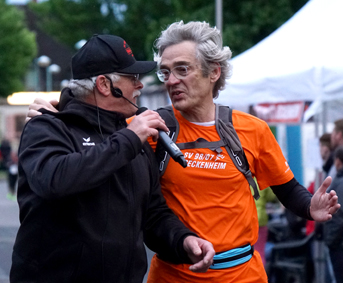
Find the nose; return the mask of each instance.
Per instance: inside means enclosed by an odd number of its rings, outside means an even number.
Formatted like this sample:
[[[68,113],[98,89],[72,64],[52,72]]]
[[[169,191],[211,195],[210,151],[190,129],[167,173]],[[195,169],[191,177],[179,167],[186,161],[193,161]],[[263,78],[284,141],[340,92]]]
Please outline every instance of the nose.
[[[176,84],[180,82],[181,81],[177,78],[176,77],[173,73],[172,71],[169,76],[169,79],[164,83],[167,85],[171,85]]]
[[[144,86],[140,80],[138,80],[135,84],[135,88],[138,89],[142,89]]]

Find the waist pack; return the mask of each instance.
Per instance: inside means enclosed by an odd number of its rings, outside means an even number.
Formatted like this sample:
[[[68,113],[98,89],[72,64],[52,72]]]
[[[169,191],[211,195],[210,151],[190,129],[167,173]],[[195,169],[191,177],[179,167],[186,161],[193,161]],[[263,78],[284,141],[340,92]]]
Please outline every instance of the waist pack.
[[[181,149],[208,148],[218,153],[218,154],[222,152],[221,146],[225,148],[236,167],[245,177],[253,191],[253,195],[256,200],[259,199],[259,191],[250,171],[248,162],[241,144],[232,122],[232,109],[227,106],[216,104],[215,115],[215,123],[216,129],[220,137],[220,141],[210,142],[200,137],[195,141],[184,143],[176,143],[176,145]],[[165,121],[170,131],[168,136],[175,142],[179,132],[179,124],[175,117],[173,109],[171,105],[157,108],[157,111]],[[165,171],[170,158],[169,154],[164,149],[158,141],[155,153],[159,164],[159,168],[161,176],[163,175]]]

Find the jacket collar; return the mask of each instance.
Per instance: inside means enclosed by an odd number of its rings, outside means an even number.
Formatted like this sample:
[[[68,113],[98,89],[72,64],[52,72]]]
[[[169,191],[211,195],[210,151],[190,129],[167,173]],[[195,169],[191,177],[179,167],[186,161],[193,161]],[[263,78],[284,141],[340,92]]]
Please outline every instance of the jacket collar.
[[[54,113],[41,108],[41,113],[47,113],[52,114],[57,117],[67,116],[71,115],[80,117],[84,119],[93,126],[99,127],[99,123],[105,132],[110,131],[111,132],[118,127],[122,127],[127,125],[125,117],[120,113],[106,110],[90,104],[86,103],[75,98],[72,92],[68,87],[62,90],[60,97],[60,101],[57,107],[59,111],[58,113]]]

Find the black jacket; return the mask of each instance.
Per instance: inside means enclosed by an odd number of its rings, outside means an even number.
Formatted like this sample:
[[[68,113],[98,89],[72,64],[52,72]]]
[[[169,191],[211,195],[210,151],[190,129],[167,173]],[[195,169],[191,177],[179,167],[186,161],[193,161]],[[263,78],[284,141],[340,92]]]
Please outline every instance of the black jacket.
[[[20,210],[20,226],[14,247],[10,277],[11,282],[54,282],[58,283],[69,282],[97,283],[102,282],[141,282],[147,268],[146,256],[143,241],[163,258],[175,263],[188,261],[182,246],[184,237],[192,233],[180,222],[167,206],[161,193],[157,165],[152,150],[148,144],[142,145],[137,135],[126,127],[126,121],[121,114],[100,109],[74,99],[69,89],[62,91],[59,113],[50,113],[34,117],[24,127],[19,149],[19,170],[18,199]]]

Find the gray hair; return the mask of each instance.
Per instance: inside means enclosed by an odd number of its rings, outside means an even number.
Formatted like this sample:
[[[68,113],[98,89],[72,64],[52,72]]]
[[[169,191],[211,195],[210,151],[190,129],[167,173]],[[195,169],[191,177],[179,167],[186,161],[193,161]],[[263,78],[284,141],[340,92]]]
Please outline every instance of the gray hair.
[[[197,46],[196,57],[201,63],[203,71],[203,76],[207,77],[214,68],[219,64],[221,68],[221,75],[220,77],[214,86],[213,91],[213,98],[217,98],[219,94],[219,90],[223,90],[225,87],[226,79],[231,76],[232,68],[231,64],[227,61],[231,58],[232,53],[229,47],[223,47],[222,38],[220,31],[216,27],[212,28],[207,22],[190,22],[186,24],[182,21],[171,24],[166,30],[165,29],[155,43],[155,47],[158,49],[158,53],[154,53],[154,60],[160,65],[161,61],[161,57],[165,49],[170,46],[185,41],[191,41],[195,42]]]
[[[73,79],[69,82],[68,87],[70,88],[76,99],[83,100],[89,95],[93,94],[93,91],[95,86],[96,80],[98,76],[94,76],[94,77],[83,79],[79,79],[75,80]],[[120,78],[120,76],[114,73],[109,73],[111,74],[104,74],[111,78],[112,82],[117,82]]]

